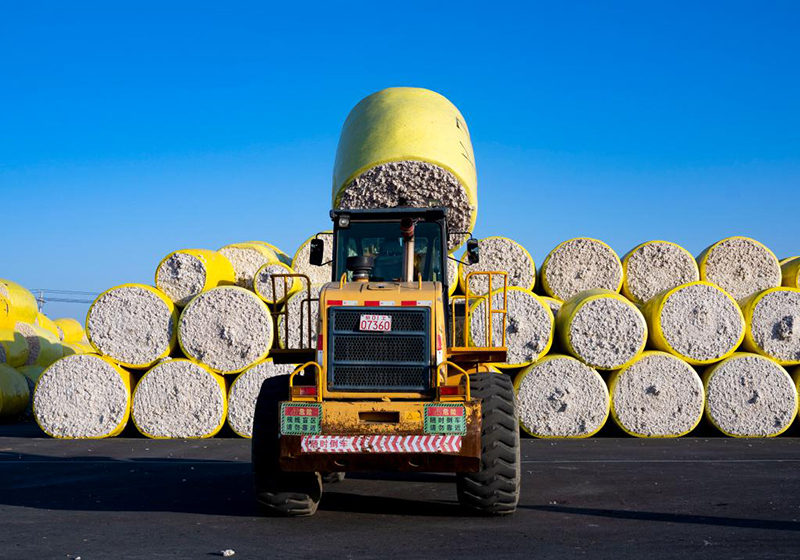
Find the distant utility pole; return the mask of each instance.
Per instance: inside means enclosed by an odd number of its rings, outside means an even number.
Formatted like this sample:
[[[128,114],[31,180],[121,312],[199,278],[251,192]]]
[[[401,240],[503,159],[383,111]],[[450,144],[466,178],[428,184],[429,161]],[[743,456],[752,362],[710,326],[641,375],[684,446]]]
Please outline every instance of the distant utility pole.
[[[35,293],[39,309],[41,311],[45,303],[52,302],[83,304],[91,304],[99,294],[91,292],[64,290],[50,289],[33,289],[32,292]],[[86,298],[91,296],[91,300]]]

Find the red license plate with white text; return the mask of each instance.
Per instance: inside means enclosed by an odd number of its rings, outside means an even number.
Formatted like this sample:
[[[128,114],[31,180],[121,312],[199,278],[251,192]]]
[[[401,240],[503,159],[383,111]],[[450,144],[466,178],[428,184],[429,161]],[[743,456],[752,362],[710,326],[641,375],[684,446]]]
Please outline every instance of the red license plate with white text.
[[[384,315],[362,314],[360,317],[359,329],[362,331],[371,331],[388,332],[392,330],[392,317],[388,315]]]

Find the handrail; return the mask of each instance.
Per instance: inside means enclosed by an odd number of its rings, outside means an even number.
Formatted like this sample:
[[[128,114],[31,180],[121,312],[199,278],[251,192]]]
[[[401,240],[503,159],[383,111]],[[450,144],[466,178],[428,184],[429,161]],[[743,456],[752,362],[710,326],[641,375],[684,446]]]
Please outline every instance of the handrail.
[[[436,387],[438,391],[441,386],[440,382],[441,380],[441,371],[443,367],[453,367],[460,371],[464,380],[465,386],[465,396],[467,401],[471,400],[470,383],[469,378],[469,374],[462,368],[456,364],[450,361],[444,361],[439,364],[436,371],[437,383]],[[446,373],[445,378],[446,380]]]
[[[502,271],[474,271],[467,274],[465,278],[465,296],[466,300],[465,311],[465,338],[468,342],[471,325],[469,300],[471,296],[470,291],[470,279],[474,276],[484,275],[488,276],[487,296],[477,296],[487,298],[486,313],[487,335],[486,337],[487,347],[493,347],[493,328],[492,319],[494,314],[498,313],[503,315],[502,329],[502,342],[501,347],[506,346],[506,323],[508,308],[507,302],[508,276],[506,272]],[[493,308],[493,278],[495,275],[503,277],[503,309],[498,309]]]
[[[277,329],[277,318],[283,316],[285,321],[284,336],[284,348],[289,350],[289,311],[288,300],[282,311],[278,309],[280,304],[278,303],[276,279],[282,277],[284,285],[284,294],[288,294],[288,278],[298,278],[305,281],[306,298],[301,302],[299,327],[300,333],[301,348],[314,349],[316,346],[312,340],[311,309],[311,303],[320,299],[311,297],[311,283],[310,279],[307,275],[298,273],[286,273],[282,274],[271,274],[270,279],[272,284],[273,294],[276,302],[272,304],[271,314],[275,317],[275,326]],[[308,309],[307,335],[306,346],[302,345],[303,336],[302,334],[303,328],[304,308]]]
[[[316,383],[316,402],[322,402],[321,382],[323,375],[322,366],[314,361],[309,361],[295,369],[290,375],[289,380],[289,388],[290,398],[291,398],[294,379],[295,375],[304,370],[309,366],[314,366],[316,370],[315,376],[316,378],[315,385]]]

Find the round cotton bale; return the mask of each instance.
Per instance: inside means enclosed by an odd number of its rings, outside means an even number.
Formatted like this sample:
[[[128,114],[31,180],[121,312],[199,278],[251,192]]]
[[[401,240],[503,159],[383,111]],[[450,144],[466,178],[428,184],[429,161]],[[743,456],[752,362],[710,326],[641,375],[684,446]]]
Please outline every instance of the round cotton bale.
[[[254,289],[256,294],[265,302],[269,304],[283,303],[294,293],[300,290],[304,282],[299,277],[284,277],[272,279],[272,275],[291,274],[295,272],[288,266],[280,262],[273,262],[263,265],[257,272],[254,278]]]
[[[649,344],[654,349],[665,351],[683,359],[693,365],[708,365],[721,360],[733,353],[742,342],[745,332],[745,322],[740,308],[731,295],[715,285],[703,280],[686,284],[660,294],[650,300],[642,309],[649,328]]]
[[[452,103],[438,93],[419,88],[397,87],[382,90],[363,99],[349,114],[342,129],[336,153],[333,177],[333,208],[386,208],[406,205],[416,207],[444,206],[449,208],[448,226],[451,231],[473,231],[477,214],[477,178],[471,141],[464,117]],[[466,237],[452,236],[449,245],[451,253],[466,241]]]
[[[622,265],[618,256],[608,245],[596,239],[588,238],[575,238],[562,243],[552,250],[543,263],[540,271],[543,290],[545,294],[560,300],[565,301],[584,291],[594,289],[604,289],[619,293],[623,279]]]
[[[178,306],[184,307],[195,296],[202,292],[221,285],[233,285],[236,280],[236,276],[233,265],[226,257],[219,252],[205,249],[183,249],[171,253],[163,259],[156,270],[155,279],[155,285],[160,290]]]
[[[26,338],[29,350],[28,357],[23,365],[39,365],[44,367],[48,367],[56,361],[63,357],[63,345],[51,332],[37,325],[20,322],[16,324],[15,330]]]
[[[800,288],[800,257],[791,257],[781,261],[782,286],[794,288]]]
[[[621,429],[630,435],[647,438],[667,438],[685,436],[698,425],[702,417],[704,406],[704,391],[701,379],[692,367],[684,361],[668,353],[657,351],[645,351],[626,367],[611,374],[608,382],[611,401],[612,418]]]
[[[280,315],[278,322],[278,343],[280,347],[293,349],[302,348],[316,348],[319,314],[319,301],[309,301],[309,292],[305,287],[291,296],[287,301],[285,310],[288,315]],[[318,300],[323,284],[318,284],[310,287],[310,300]],[[287,316],[288,318],[288,347],[287,344]],[[310,324],[310,347],[308,337],[309,333]]]
[[[572,355],[595,369],[610,370],[622,368],[629,364],[643,351],[647,338],[647,323],[637,307],[621,295],[608,290],[588,290],[575,296],[563,304],[556,318],[556,331],[563,348]]]
[[[79,354],[96,353],[96,351],[90,344],[86,343],[62,343],[63,355],[65,356]]]
[[[38,379],[34,395],[33,409],[36,420],[43,431],[51,437],[69,439],[90,439],[110,437],[120,434],[128,421],[130,410],[130,394],[133,381],[131,373],[115,364],[111,359],[92,354],[68,356],[58,361],[44,371]]]
[[[0,364],[5,364],[15,368],[24,366],[29,356],[29,347],[27,338],[22,333],[9,329],[0,329]]]
[[[29,388],[24,376],[16,370],[10,366],[5,364],[0,364],[0,420],[11,420],[22,414],[28,406],[30,395]]]
[[[748,237],[734,236],[722,240],[705,249],[697,258],[701,280],[712,282],[728,292],[735,300],[740,301],[756,293],[781,285],[782,277],[780,264],[776,256],[764,245]]]
[[[759,355],[738,352],[706,370],[703,376],[706,394],[705,414],[709,421],[724,434],[735,437],[773,437],[787,430],[797,414],[798,402],[797,387],[785,369],[773,360]]]
[[[549,307],[537,296],[531,292],[522,288],[515,287],[507,289],[506,345],[508,349],[507,358],[503,365],[507,367],[517,367],[531,364],[547,353],[552,345],[554,329],[554,319]],[[482,298],[470,306],[470,328],[469,339],[472,346],[485,347],[489,345],[487,338],[488,324],[487,312],[488,298]],[[495,313],[492,317],[492,347],[502,347],[503,338],[502,334],[503,314]],[[503,309],[503,290],[492,293],[492,309]]]
[[[741,305],[746,325],[743,349],[772,358],[782,365],[800,365],[800,289],[783,287],[769,289],[745,299]]]
[[[152,287],[140,284],[124,284],[108,290],[100,295],[90,307],[87,317],[87,334],[92,346],[102,355],[107,356],[124,366],[136,369],[149,368],[159,360],[168,356],[175,346],[178,312],[173,302],[160,291]]]
[[[266,359],[252,366],[238,375],[231,385],[228,396],[228,413],[227,418],[229,426],[237,435],[247,438],[252,437],[253,421],[256,403],[263,382],[268,378],[291,374],[298,365],[292,364],[275,364],[271,358]]]
[[[23,375],[28,386],[29,393],[30,397],[24,413],[25,418],[33,416],[33,397],[35,393],[35,386],[40,376],[47,368],[35,365],[28,366],[22,366],[15,369]]]
[[[132,420],[140,433],[152,439],[187,438],[208,438],[219,432],[223,425],[227,414],[226,386],[224,378],[203,365],[184,359],[171,359],[162,362],[153,367],[139,380],[133,393]]]
[[[185,308],[180,317],[178,332],[180,346],[186,356],[209,367],[214,372],[226,374],[237,373],[266,357],[272,346],[274,334],[273,322],[268,307],[253,293],[240,287],[226,286],[214,288],[195,297]]]
[[[64,342],[64,334],[60,327],[51,319],[43,313],[39,312],[34,323],[34,324],[43,328],[51,334],[60,342]]]
[[[63,341],[69,343],[87,342],[86,332],[83,325],[75,319],[71,318],[59,318],[54,321],[64,335]]]
[[[532,291],[535,284],[536,274],[535,263],[532,257],[524,247],[513,240],[503,237],[488,237],[478,241],[480,256],[479,262],[471,265],[462,263],[458,265],[459,285],[462,291],[466,294],[466,277],[469,273],[491,271],[507,272],[507,287],[519,287],[526,290]],[[489,279],[484,274],[470,278],[470,294],[483,295],[488,294]],[[502,289],[504,284],[503,277],[495,276],[492,280],[492,291]]]
[[[333,252],[332,236],[326,234],[333,232],[326,231],[325,234],[318,237],[324,242],[323,263],[328,263],[321,266],[312,265],[309,261],[311,240],[317,238],[316,235],[309,238],[299,247],[294,256],[291,265],[292,270],[299,274],[303,274],[307,276],[312,284],[323,284],[332,281],[332,266]]]
[[[459,280],[458,275],[459,263],[448,257],[446,260],[447,271],[448,289],[448,295],[451,296],[455,293],[459,287]]]
[[[257,244],[262,245],[272,250],[276,255],[279,261],[290,267],[292,258],[292,257],[287,254],[279,248],[273,244],[264,241],[253,240],[245,242],[251,244]]]
[[[547,304],[553,314],[554,318],[557,315],[563,303],[563,302],[557,299],[547,296],[539,296],[541,300]]]
[[[273,250],[265,245],[258,243],[247,242],[231,244],[221,248],[218,252],[229,260],[233,267],[235,272],[235,282],[237,286],[252,290],[254,277],[259,268],[268,263],[273,262],[279,262],[279,258]]]
[[[517,398],[521,426],[530,435],[541,438],[586,438],[598,432],[606,422],[609,412],[609,394],[605,383],[596,370],[569,356],[557,354],[552,354],[525,368],[517,376],[514,383]]]
[[[649,241],[639,245],[626,254],[622,259],[623,273],[622,293],[630,300],[639,304],[644,303],[662,291],[671,289],[680,285],[700,280],[698,265],[692,254],[677,244],[665,241]]]
[[[5,301],[8,308],[8,313],[5,327],[12,327],[16,322],[35,323],[39,310],[38,303],[36,299],[30,291],[18,284],[9,280],[0,279],[0,296]]]

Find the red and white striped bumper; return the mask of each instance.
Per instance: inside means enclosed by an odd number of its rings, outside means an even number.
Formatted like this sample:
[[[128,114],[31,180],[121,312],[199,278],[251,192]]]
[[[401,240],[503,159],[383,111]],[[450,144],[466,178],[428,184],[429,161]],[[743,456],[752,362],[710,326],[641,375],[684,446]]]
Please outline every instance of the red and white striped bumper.
[[[314,435],[309,435],[301,437],[300,448],[303,453],[460,453],[462,446],[462,436],[448,435],[426,435],[392,436],[366,435],[354,436]]]

